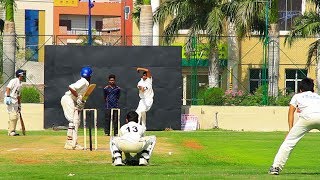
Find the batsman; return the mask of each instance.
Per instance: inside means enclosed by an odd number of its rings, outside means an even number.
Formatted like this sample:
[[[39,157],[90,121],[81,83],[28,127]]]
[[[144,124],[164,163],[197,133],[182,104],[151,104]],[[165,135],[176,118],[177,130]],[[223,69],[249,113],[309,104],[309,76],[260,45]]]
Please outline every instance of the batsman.
[[[84,148],[80,145],[79,145],[77,141],[78,137],[78,130],[80,123],[80,113],[83,109],[86,101],[84,97],[83,96],[84,94],[87,90],[89,86],[91,78],[92,73],[92,69],[88,66],[82,68],[80,74],[81,78],[73,84],[69,85],[68,89],[69,89],[61,99],[61,104],[66,118],[69,122],[69,124],[67,132],[67,139],[64,148],[68,150],[83,150]]]
[[[18,114],[21,110],[21,97],[20,99],[21,92],[21,88],[22,84],[21,83],[23,79],[24,75],[24,71],[20,69],[16,71],[16,78],[15,78],[11,80],[10,81],[6,87],[6,89],[4,101],[7,106],[7,110],[9,115],[8,128],[8,135],[11,136],[17,136],[20,134],[16,133],[16,127],[18,119]]]

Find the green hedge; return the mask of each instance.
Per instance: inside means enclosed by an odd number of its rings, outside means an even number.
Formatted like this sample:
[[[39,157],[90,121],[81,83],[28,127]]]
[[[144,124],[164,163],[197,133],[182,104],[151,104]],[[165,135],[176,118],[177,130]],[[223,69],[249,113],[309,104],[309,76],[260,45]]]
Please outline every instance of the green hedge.
[[[246,93],[240,90],[235,92],[230,90],[225,91],[225,92],[220,88],[214,88],[200,89],[198,95],[198,105],[214,105],[235,106],[259,106],[263,105],[263,91],[262,87],[259,87],[253,94],[249,93]],[[272,97],[268,97],[268,101],[270,106],[288,106],[293,94],[287,95],[281,95],[284,94],[280,92],[277,98]]]
[[[40,94],[38,90],[34,87],[22,87],[21,92],[21,102],[24,103],[40,103]]]

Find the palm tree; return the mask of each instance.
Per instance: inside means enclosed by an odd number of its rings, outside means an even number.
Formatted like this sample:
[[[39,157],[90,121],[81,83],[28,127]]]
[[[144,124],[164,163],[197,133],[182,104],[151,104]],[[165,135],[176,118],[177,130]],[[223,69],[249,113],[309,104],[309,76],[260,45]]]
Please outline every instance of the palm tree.
[[[250,0],[234,0],[230,2],[223,5],[223,10],[227,15],[230,22],[235,24],[236,33],[240,40],[246,36],[252,36],[252,32],[254,32],[262,37],[265,43],[268,43],[268,55],[269,84],[269,88],[268,92],[269,96],[278,96],[278,89],[279,67],[279,59],[280,61],[279,52],[279,43],[278,12],[278,0],[270,0],[271,4],[271,11],[265,7],[267,2],[269,1],[261,2]],[[270,19],[270,40],[268,37],[268,31],[266,28],[266,14]]]
[[[133,12],[133,17],[136,22],[139,26],[140,34],[140,45],[145,46],[152,46],[153,44],[153,16],[151,4],[151,0],[136,0],[134,14]]]
[[[186,29],[186,27],[189,29],[188,34],[186,41],[187,52],[192,50],[192,38],[198,36],[201,32],[205,32],[207,39],[209,43],[209,60],[210,58],[208,77],[209,83],[209,87],[218,87],[219,83],[219,68],[217,47],[219,41],[219,37],[222,33],[223,28],[224,24],[224,15],[221,9],[222,0],[210,1],[212,0],[165,0],[154,13],[154,20],[161,23],[165,22],[169,17],[171,18],[163,33],[165,37],[165,43],[170,44],[174,41],[180,29]]]
[[[312,2],[315,6],[314,5],[315,9],[305,13],[294,21],[294,25],[289,35],[285,38],[285,43],[288,43],[290,47],[298,38],[304,38],[312,36],[319,36],[320,32],[320,14],[319,9],[320,1],[318,0],[312,0]],[[318,91],[319,94],[320,92],[320,40],[318,37],[318,39],[309,45],[308,55],[307,60],[307,66],[308,68],[311,64],[312,62],[312,58],[315,54],[316,58],[316,84]]]
[[[15,68],[15,63],[16,43],[16,35],[15,31],[14,14],[14,0],[2,0],[1,3],[5,5],[6,14],[5,21],[3,36],[3,82],[7,82],[14,74]]]

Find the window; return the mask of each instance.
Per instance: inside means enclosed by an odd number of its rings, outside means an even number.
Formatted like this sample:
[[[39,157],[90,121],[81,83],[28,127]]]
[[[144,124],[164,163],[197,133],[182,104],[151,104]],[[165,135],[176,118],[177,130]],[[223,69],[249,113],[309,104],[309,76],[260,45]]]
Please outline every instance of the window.
[[[68,31],[71,31],[71,20],[59,20],[59,26],[66,26]]]
[[[255,92],[257,88],[261,86],[263,81],[264,81],[263,72],[262,74],[263,70],[262,72],[263,69],[250,69],[250,83],[249,87],[250,89],[250,93],[254,93]],[[266,69],[266,77],[264,78],[268,78],[267,72],[268,74],[268,69]],[[268,83],[268,79],[266,79],[266,83]]]
[[[289,31],[292,26],[294,22],[294,18],[301,15],[302,5],[302,0],[279,0],[278,3],[279,9],[278,14],[279,12],[279,27],[280,31]]]
[[[96,21],[95,25],[95,29],[100,32],[102,31],[103,27],[103,22],[101,21]]]
[[[286,69],[286,93],[290,93],[293,92],[297,93],[298,92],[298,88],[299,84],[302,79],[307,77],[307,70],[303,69]]]

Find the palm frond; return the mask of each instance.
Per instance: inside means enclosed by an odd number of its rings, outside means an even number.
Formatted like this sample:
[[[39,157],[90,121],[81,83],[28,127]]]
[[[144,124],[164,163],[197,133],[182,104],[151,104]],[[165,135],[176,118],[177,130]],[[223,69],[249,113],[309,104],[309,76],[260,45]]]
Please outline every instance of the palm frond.
[[[308,53],[307,62],[307,67],[310,67],[312,62],[312,57],[314,56],[318,56],[318,53],[320,49],[319,48],[320,43],[320,39],[315,41],[309,45]]]
[[[306,37],[314,36],[320,33],[320,18],[318,13],[316,12],[310,11],[312,12],[307,12],[303,15],[295,19],[294,24],[290,33],[285,39],[285,44],[288,43],[290,47],[296,39]]]

